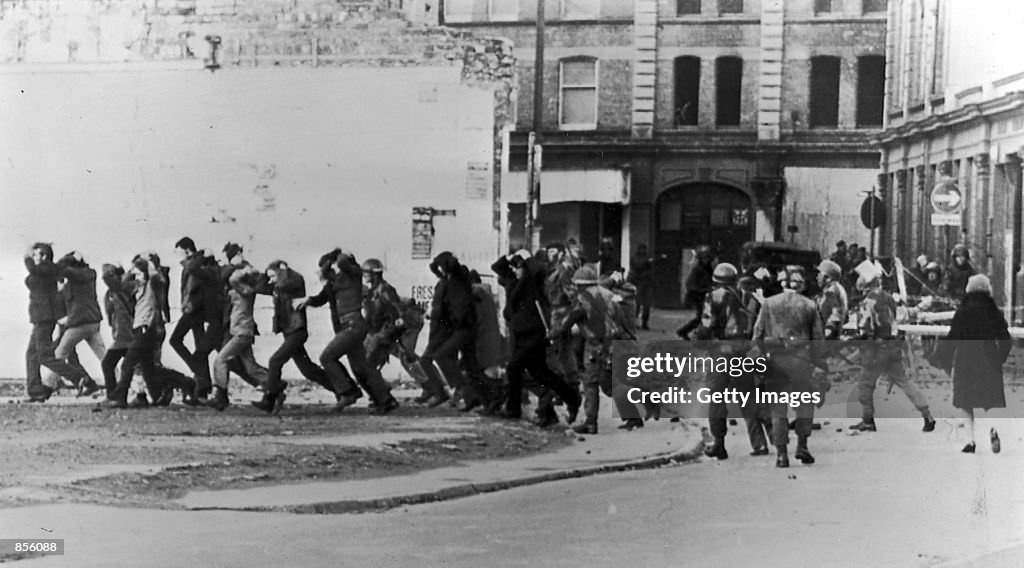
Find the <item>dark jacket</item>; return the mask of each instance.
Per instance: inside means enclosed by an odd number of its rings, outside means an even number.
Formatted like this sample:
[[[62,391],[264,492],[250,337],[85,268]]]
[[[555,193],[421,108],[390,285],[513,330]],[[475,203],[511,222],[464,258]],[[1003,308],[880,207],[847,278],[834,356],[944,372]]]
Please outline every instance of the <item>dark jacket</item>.
[[[630,269],[628,277],[628,281],[638,287],[651,287],[655,285],[654,273],[653,272],[654,266],[652,260],[645,255],[634,254],[630,262]]]
[[[133,309],[131,296],[121,290],[108,289],[105,296],[105,308],[107,315],[107,320],[111,328],[113,343],[107,348],[112,349],[126,349],[131,346],[133,337],[132,330]]]
[[[68,295],[66,328],[97,323],[103,320],[96,292],[96,284],[97,274],[95,270],[87,266],[61,266],[63,276],[67,281],[65,291]]]
[[[547,298],[544,292],[545,274],[544,268],[533,258],[524,260],[525,274],[522,279],[516,278],[515,271],[508,259],[503,256],[494,263],[491,268],[506,283],[506,304],[502,314],[508,322],[510,331],[518,335],[544,335],[546,332],[540,309],[547,313]]]
[[[342,255],[339,265],[340,271],[332,272],[319,293],[309,298],[307,302],[309,306],[318,307],[329,303],[331,311],[332,321],[336,333],[340,328],[342,319],[361,315],[363,295],[362,278],[362,270],[350,255]]]
[[[29,291],[29,311],[30,323],[36,324],[41,323],[54,322],[63,315],[63,303],[58,294],[57,283],[61,270],[57,265],[51,262],[47,262],[36,265],[31,258],[26,258],[25,264],[29,274],[25,280],[25,284]]]
[[[706,295],[712,289],[712,276],[713,268],[710,263],[706,264],[698,262],[692,268],[687,278],[685,285],[686,293],[683,308],[690,308],[701,309]]]
[[[180,287],[181,291],[181,310],[183,314],[202,314],[205,304],[204,300],[206,295],[204,281],[209,279],[209,269],[205,257],[199,253],[195,253],[181,261],[182,270]]]
[[[306,294],[304,279],[302,275],[289,268],[286,273],[283,271],[279,272],[279,278],[276,283],[270,284],[269,279],[262,274],[256,288],[257,293],[272,296],[274,305],[273,332],[287,334],[307,329],[307,320],[305,308],[295,309],[292,304],[293,300],[304,298]]]
[[[394,287],[382,279],[379,284],[368,290],[364,303],[365,316],[370,334],[395,328],[395,323],[402,315],[401,301]]]
[[[952,299],[959,300],[964,297],[967,282],[970,277],[976,274],[974,267],[968,261],[962,266],[957,265],[954,261],[946,268],[942,283],[942,290]]]
[[[450,330],[475,329],[476,323],[476,316],[472,293],[472,286],[468,278],[461,278],[457,276],[450,276],[445,279],[444,284],[435,288],[435,293],[440,293],[441,295],[437,302],[436,310],[432,310],[432,317],[436,312],[436,319],[432,319],[432,323],[436,321],[439,327]]]
[[[960,409],[989,408],[1002,408],[1006,406],[1003,381],[1002,367],[1008,356],[1011,346],[1007,323],[1002,313],[988,294],[981,292],[964,294],[963,301],[954,316],[948,335],[937,343],[932,361],[952,374],[954,391],[953,406]]]

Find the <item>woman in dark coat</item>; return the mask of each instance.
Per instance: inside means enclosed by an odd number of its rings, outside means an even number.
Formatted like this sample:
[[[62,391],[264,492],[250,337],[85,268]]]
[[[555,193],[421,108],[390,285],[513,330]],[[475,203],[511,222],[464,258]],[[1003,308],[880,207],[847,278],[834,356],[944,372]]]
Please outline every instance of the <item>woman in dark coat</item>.
[[[985,275],[975,275],[968,278],[962,302],[953,319],[949,333],[937,346],[938,362],[952,376],[954,393],[953,406],[965,412],[968,420],[970,441],[962,450],[966,453],[976,452],[974,410],[1006,407],[1003,383],[1002,366],[1008,356],[1011,345],[1007,322],[991,297],[991,283]],[[993,454],[1001,451],[997,431],[992,427],[990,434]],[[942,341],[953,341],[952,345]]]

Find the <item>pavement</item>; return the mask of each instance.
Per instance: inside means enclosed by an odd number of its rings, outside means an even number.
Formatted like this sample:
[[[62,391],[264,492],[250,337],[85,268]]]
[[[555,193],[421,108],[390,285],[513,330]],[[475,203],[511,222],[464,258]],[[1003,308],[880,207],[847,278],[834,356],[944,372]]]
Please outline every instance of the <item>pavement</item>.
[[[597,435],[577,436],[567,430],[566,435],[576,438],[576,443],[558,450],[515,459],[464,462],[450,467],[422,471],[414,474],[373,479],[278,485],[235,490],[193,491],[170,504],[190,509],[226,509],[256,511],[283,511],[299,513],[331,513],[386,509],[402,505],[438,501],[563,479],[583,477],[608,472],[657,467],[694,459],[700,454],[702,443],[699,427],[689,422],[672,423],[667,420],[649,423],[645,428],[627,432],[616,428],[620,421],[611,416],[610,405],[606,399]]]

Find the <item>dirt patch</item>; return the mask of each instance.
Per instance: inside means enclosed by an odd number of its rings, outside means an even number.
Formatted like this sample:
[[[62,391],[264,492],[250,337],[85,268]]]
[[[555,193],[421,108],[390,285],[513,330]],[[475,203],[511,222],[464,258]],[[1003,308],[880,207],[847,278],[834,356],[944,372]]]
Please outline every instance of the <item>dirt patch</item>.
[[[91,405],[46,405],[5,404],[0,421],[0,455],[4,455],[5,466],[0,473],[0,506],[57,501],[160,507],[192,490],[240,488],[307,481],[364,479],[406,474],[468,461],[510,458],[559,448],[570,443],[560,428],[541,430],[523,422],[509,422],[460,413],[446,408],[429,409],[404,406],[386,417],[367,416],[364,409],[350,409],[348,414],[333,414],[326,405],[309,404],[287,407],[280,418],[272,418],[254,409],[237,404],[224,412],[175,406],[163,409],[97,411]],[[14,491],[20,488],[36,488],[41,491]]]

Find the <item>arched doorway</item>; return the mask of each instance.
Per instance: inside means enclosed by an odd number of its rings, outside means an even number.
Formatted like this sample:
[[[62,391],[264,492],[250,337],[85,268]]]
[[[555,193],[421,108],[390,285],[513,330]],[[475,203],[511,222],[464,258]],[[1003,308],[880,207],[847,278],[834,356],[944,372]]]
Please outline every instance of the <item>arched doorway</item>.
[[[721,261],[737,262],[741,245],[753,239],[754,230],[754,213],[749,196],[737,189],[726,185],[713,183],[692,183],[678,186],[662,192],[656,201],[655,238],[656,253],[668,255],[668,260],[657,264],[656,273],[658,288],[656,303],[659,307],[680,307],[684,293],[682,277],[686,271],[683,257],[684,251],[706,244],[711,246]]]

